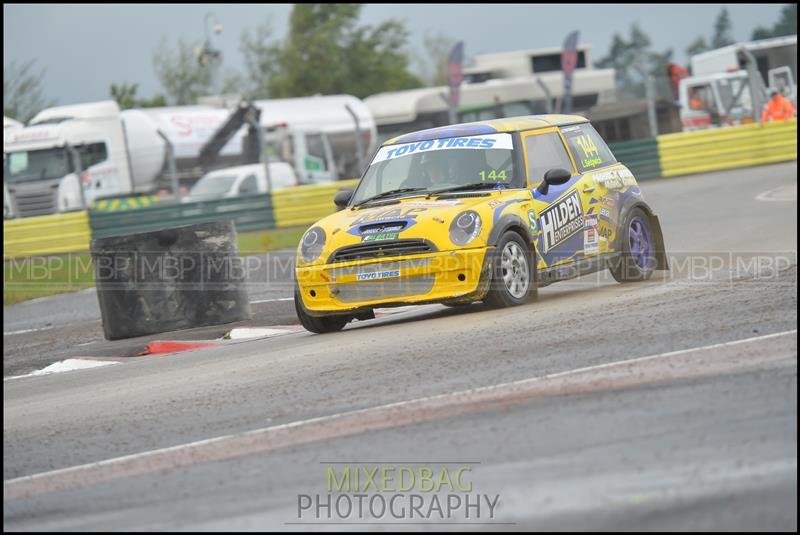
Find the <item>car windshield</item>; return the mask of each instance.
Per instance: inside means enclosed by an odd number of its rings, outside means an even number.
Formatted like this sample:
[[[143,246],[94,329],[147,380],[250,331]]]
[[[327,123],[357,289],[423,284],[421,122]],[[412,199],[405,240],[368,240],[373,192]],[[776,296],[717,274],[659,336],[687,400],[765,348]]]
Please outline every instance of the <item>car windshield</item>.
[[[4,181],[8,183],[18,183],[61,178],[72,172],[71,162],[66,149],[62,148],[12,152],[6,155],[4,170]]]
[[[353,204],[358,204],[377,196],[392,196],[392,191],[399,190],[396,194],[418,194],[469,186],[479,189],[483,182],[487,188],[502,187],[518,188],[524,186],[524,177],[516,173],[511,134],[495,134],[435,139],[409,143],[383,146],[377,153],[353,196]]]
[[[190,195],[201,195],[222,194],[228,191],[236,180],[237,175],[206,175],[197,182],[190,192]]]

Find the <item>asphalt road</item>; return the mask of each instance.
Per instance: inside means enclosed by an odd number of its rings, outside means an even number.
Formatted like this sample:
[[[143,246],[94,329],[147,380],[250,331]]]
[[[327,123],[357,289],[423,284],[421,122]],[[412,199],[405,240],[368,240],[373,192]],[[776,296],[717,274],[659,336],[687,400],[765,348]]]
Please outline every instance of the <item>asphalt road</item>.
[[[797,530],[797,242],[796,163],[791,163],[642,183],[646,198],[659,215],[675,269],[647,283],[620,286],[604,273],[544,288],[537,303],[512,309],[488,310],[477,304],[460,311],[432,305],[353,324],[333,335],[290,334],[163,357],[129,359],[117,366],[4,381],[4,528],[9,530],[158,529],[386,529],[399,528],[442,529],[441,522],[459,522],[453,529],[722,529]],[[297,511],[303,495],[326,497],[326,469],[353,466],[369,469],[404,466],[469,467],[472,496],[498,500],[491,516],[486,505],[467,518],[461,509],[448,518],[374,515],[317,517],[314,510]],[[52,329],[3,337],[40,336],[99,320],[84,310],[76,321],[55,319],[56,309],[46,301],[3,308],[6,318],[22,310],[46,322],[48,307],[53,309]],[[281,316],[285,301],[261,302],[260,322]],[[264,284],[263,300],[290,296],[288,284]],[[88,293],[61,297],[67,311],[73,303],[95,297]],[[367,488],[369,497],[400,495]],[[24,350],[3,357],[26,361]],[[31,328],[6,322],[3,331]],[[427,505],[434,494],[420,491]]]

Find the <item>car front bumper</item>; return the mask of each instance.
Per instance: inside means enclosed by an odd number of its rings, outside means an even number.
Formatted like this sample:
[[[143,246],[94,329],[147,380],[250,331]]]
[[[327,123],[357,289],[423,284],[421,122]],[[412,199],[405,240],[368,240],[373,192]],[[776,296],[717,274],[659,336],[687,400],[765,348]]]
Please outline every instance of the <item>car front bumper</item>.
[[[296,268],[296,279],[304,307],[309,315],[315,316],[355,313],[369,308],[438,302],[481,299],[487,288],[488,260],[494,247],[480,247],[409,256],[399,256]]]

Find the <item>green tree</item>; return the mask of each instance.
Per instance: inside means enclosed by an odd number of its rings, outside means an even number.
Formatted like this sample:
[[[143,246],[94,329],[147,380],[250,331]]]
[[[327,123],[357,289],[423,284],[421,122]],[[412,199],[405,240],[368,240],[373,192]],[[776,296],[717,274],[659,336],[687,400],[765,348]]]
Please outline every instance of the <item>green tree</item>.
[[[616,75],[617,92],[622,99],[634,99],[643,98],[646,93],[645,86],[646,78],[650,75],[654,76],[659,96],[667,97],[672,93],[666,75],[666,66],[671,60],[673,50],[669,49],[662,53],[652,52],[650,39],[637,23],[633,23],[629,31],[629,35],[627,39],[616,32],[613,36],[608,55],[596,61],[596,67],[603,68],[615,68]]]
[[[255,27],[252,32],[247,28],[241,35],[239,49],[244,58],[247,83],[244,79],[240,80],[241,93],[253,99],[270,97],[269,88],[270,78],[276,70],[281,48],[272,40],[272,27],[268,20]]]
[[[207,65],[201,65],[198,61],[198,55],[199,45],[179,39],[177,49],[170,49],[163,36],[153,56],[154,69],[165,91],[175,104],[184,105],[196,102],[197,97],[211,93],[219,66],[219,62],[212,62]]]
[[[715,49],[734,44],[734,40],[732,36],[732,26],[729,14],[727,8],[723,6],[714,23],[713,29],[714,29],[713,35],[711,41],[711,48]]]
[[[400,21],[388,20],[375,27],[369,26],[360,27],[356,24],[362,7],[358,4],[295,4],[290,17],[289,31],[286,41],[274,49],[275,54],[266,56],[270,66],[267,90],[271,97],[296,97],[317,94],[351,94],[361,98],[382,91],[421,87],[421,81],[408,71],[408,57],[404,49],[408,38],[408,31]]]
[[[448,61],[451,50],[457,41],[441,33],[430,33],[426,32],[423,41],[424,48],[427,55],[427,60],[423,63],[422,68],[424,73],[425,81],[432,86],[440,86],[447,85],[448,81]]]
[[[166,99],[163,95],[157,95],[150,99],[140,99],[136,98],[136,94],[138,87],[137,83],[130,84],[126,83],[118,84],[112,83],[110,86],[110,96],[117,102],[121,109],[156,107],[167,106]]]
[[[710,49],[704,37],[697,37],[686,49],[686,54],[690,57],[703,52],[710,50]]]
[[[797,34],[797,4],[788,4],[783,7],[778,22],[772,28],[758,27],[753,30],[751,40],[756,40]]]
[[[55,105],[55,101],[44,98],[42,86],[44,71],[34,72],[35,59],[19,65],[12,61],[9,66],[4,66],[4,115],[26,123],[41,110]]]

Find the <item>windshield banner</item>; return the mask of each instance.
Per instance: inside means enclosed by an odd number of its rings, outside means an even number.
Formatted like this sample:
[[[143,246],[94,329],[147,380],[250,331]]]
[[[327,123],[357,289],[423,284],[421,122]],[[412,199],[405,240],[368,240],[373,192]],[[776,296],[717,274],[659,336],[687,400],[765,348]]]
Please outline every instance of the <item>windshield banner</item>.
[[[443,138],[402,144],[385,146],[380,149],[373,160],[372,164],[405,156],[426,152],[430,152],[442,150],[463,149],[499,149],[512,150],[513,146],[511,134],[504,133],[476,136]]]

